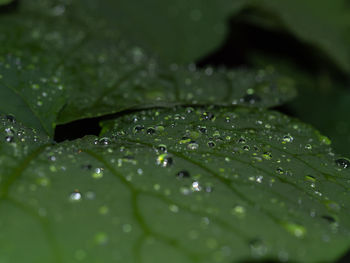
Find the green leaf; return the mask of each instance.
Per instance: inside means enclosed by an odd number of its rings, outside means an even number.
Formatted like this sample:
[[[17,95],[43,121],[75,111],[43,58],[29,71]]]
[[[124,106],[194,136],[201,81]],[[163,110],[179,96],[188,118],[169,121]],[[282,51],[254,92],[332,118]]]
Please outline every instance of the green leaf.
[[[309,126],[273,111],[242,108],[228,109],[207,109],[180,108],[174,109],[150,110],[126,114],[115,121],[104,124],[104,138],[86,137],[78,141],[52,145],[46,137],[22,126],[11,119],[2,118],[0,133],[0,197],[2,216],[0,220],[0,260],[7,262],[109,262],[113,261],[154,263],[167,262],[235,262],[243,260],[274,259],[281,261],[304,262],[332,261],[339,257],[350,246],[349,183],[349,161],[334,155],[329,147],[329,140]]]
[[[180,0],[175,0],[170,2],[159,0],[149,0],[146,2],[123,0],[116,1],[112,0],[105,1],[85,1],[90,8],[93,15],[96,15],[96,10],[101,13],[113,24],[132,39],[154,53],[163,61],[173,63],[191,63],[205,56],[220,46],[224,40],[228,32],[227,21],[231,15],[238,13],[246,4],[246,0],[237,0],[233,1],[221,0],[216,1],[196,0],[192,1]]]
[[[96,117],[135,108],[162,107],[184,104],[248,105],[255,107],[268,107],[277,105],[295,96],[292,80],[280,76],[269,69],[257,71],[241,70],[232,71],[197,70],[191,65],[188,69],[177,65],[165,66],[159,63],[137,46],[131,45],[115,30],[110,29],[103,18],[91,18],[81,2],[71,5],[54,5],[39,1],[26,1],[18,13],[0,16],[0,112],[16,115],[19,120],[29,126],[46,131],[48,135],[52,136],[55,125],[70,122],[78,119]]]
[[[349,11],[350,7],[348,1],[344,0],[326,1],[319,1],[315,0],[309,1],[296,0],[276,1],[277,0],[257,1],[254,0],[250,2],[254,7],[272,12],[278,16],[281,21],[276,21],[279,26],[285,27],[292,32],[299,38],[305,42],[313,44],[329,55],[342,69],[348,72],[350,71],[350,51],[349,47],[350,41],[348,34],[350,27],[350,22]]]
[[[0,7],[2,5],[6,5],[12,2],[14,0],[0,0]]]

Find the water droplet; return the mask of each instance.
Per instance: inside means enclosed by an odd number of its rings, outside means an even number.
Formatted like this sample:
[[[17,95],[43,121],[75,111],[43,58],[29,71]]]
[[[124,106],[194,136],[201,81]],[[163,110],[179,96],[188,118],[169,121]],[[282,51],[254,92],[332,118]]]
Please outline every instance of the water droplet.
[[[314,176],[310,175],[306,175],[305,178],[306,181],[315,182],[316,182],[316,178]]]
[[[254,239],[250,241],[249,240],[249,245],[251,249],[252,256],[255,257],[260,257],[266,254],[267,250],[267,248],[263,241],[261,239],[257,238],[258,239]]]
[[[107,244],[108,240],[108,238],[107,234],[103,232],[100,232],[96,234],[95,237],[95,242],[99,245],[103,245]]]
[[[231,210],[231,214],[239,218],[243,218],[245,216],[246,212],[245,208],[242,206],[238,205],[236,206]]]
[[[192,142],[188,144],[187,147],[187,148],[191,150],[195,150],[199,148],[199,144],[195,142]]]
[[[173,161],[172,157],[168,156],[170,155],[164,154],[162,154],[157,157],[157,164],[163,167],[168,167],[172,165]]]
[[[213,113],[209,112],[204,112],[202,115],[202,119],[205,120],[213,120],[215,117]]]
[[[215,143],[212,141],[210,141],[206,144],[211,148],[215,147]]]
[[[326,220],[330,223],[335,223],[336,221],[334,217],[327,215],[323,215],[322,218]]]
[[[290,143],[295,139],[290,135],[289,134],[284,136],[283,137],[283,142],[286,143]]]
[[[286,230],[293,235],[298,238],[303,238],[305,236],[306,232],[306,228],[298,224],[292,223],[284,223],[283,225]]]
[[[12,136],[6,136],[5,141],[9,143],[13,143],[14,141],[14,137]]]
[[[310,144],[306,144],[305,147],[305,149],[310,150],[312,150],[312,145]]]
[[[15,123],[16,121],[15,117],[12,115],[6,115],[6,118],[8,122]]]
[[[200,127],[199,130],[202,134],[206,134],[207,132],[207,128],[205,127]]]
[[[105,145],[109,145],[111,142],[109,138],[105,137],[98,139],[95,140],[94,144]]]
[[[96,168],[93,174],[92,175],[93,178],[95,179],[99,179],[103,177],[103,168]]]
[[[279,167],[276,169],[276,173],[281,174],[281,175],[285,173],[284,172],[283,168]]]
[[[153,127],[149,127],[147,130],[147,134],[151,135],[155,133],[156,131]]]
[[[140,132],[144,130],[144,126],[138,125],[134,127],[134,133],[136,133]]]
[[[196,192],[200,191],[201,189],[201,188],[198,181],[194,181],[192,184],[192,190]]]
[[[80,201],[82,197],[82,196],[79,190],[75,189],[77,190],[75,190],[71,193],[69,199],[71,200],[69,201],[75,202]]]
[[[243,101],[244,103],[253,104],[261,102],[261,97],[255,94],[248,94],[243,97]]]
[[[335,162],[337,165],[337,166],[345,169],[350,167],[350,162],[349,160],[344,158],[340,158],[340,159],[335,160]]]
[[[267,160],[271,160],[272,159],[272,155],[271,152],[264,152],[262,155],[263,158]]]
[[[184,170],[183,170],[179,172],[175,175],[179,178],[189,178],[190,177],[190,173],[188,171]]]
[[[165,153],[167,152],[167,146],[163,144],[160,144],[159,146],[158,144],[157,151]]]

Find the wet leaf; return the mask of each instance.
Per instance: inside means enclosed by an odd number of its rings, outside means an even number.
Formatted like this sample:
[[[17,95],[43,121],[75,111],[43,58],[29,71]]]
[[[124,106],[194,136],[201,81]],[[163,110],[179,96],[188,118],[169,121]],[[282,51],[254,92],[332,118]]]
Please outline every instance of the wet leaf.
[[[210,107],[149,110],[126,114],[118,119],[105,123],[102,137],[88,137],[72,142],[53,144],[43,135],[25,127],[8,117],[1,117],[0,172],[1,176],[0,193],[2,217],[0,217],[0,260],[7,262],[79,262],[168,262],[235,262],[243,260],[275,259],[282,262],[315,262],[336,260],[349,246],[350,225],[349,206],[349,160],[333,153],[329,146],[329,140],[309,126],[273,111],[242,108],[220,109]]]
[[[80,0],[70,4],[53,1],[23,1],[19,12],[0,16],[0,111],[7,114],[12,114],[27,125],[39,129],[45,130],[47,134],[52,135],[55,125],[69,122],[77,119],[95,117],[115,113],[129,109],[155,107],[167,107],[181,104],[244,105],[255,107],[270,107],[281,103],[295,96],[292,80],[281,76],[268,68],[256,71],[245,70],[227,71],[217,71],[212,69],[198,70],[192,65],[187,68],[173,64],[167,67],[159,63],[138,46],[130,44],[116,29],[109,26],[103,17],[93,19],[88,10]]]

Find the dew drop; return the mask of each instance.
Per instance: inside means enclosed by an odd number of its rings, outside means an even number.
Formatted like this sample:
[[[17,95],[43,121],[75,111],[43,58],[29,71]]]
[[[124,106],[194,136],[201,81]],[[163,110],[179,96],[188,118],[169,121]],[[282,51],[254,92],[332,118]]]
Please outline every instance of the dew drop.
[[[13,143],[14,141],[14,137],[12,136],[6,136],[5,141],[9,143]]]
[[[209,112],[204,112],[202,115],[202,119],[205,120],[213,120],[215,117],[213,113]]]
[[[267,248],[263,241],[261,239],[257,238],[258,239],[254,239],[250,241],[249,240],[249,245],[251,249],[252,256],[255,257],[260,257],[266,254],[267,250]]]
[[[342,168],[345,169],[350,167],[350,162],[349,160],[344,158],[340,158],[340,159],[335,160],[335,162],[337,165],[337,166]]]
[[[157,160],[157,164],[163,167],[168,167],[172,165],[173,161],[172,157],[168,156],[170,155],[164,154],[162,154],[158,156],[156,162]]]
[[[292,223],[285,223],[283,225],[286,230],[293,235],[298,238],[303,238],[305,236],[306,232],[306,228],[298,224]]]
[[[312,150],[312,145],[310,144],[306,144],[305,147],[305,149],[310,150]]]
[[[147,130],[147,134],[151,135],[155,133],[156,131],[153,127],[149,127]]]
[[[103,168],[96,168],[93,174],[92,175],[93,178],[96,179],[101,179],[103,176]]]
[[[194,181],[192,184],[192,190],[196,192],[198,192],[202,189],[201,188],[198,181]]]
[[[157,151],[160,152],[166,153],[167,151],[167,146],[164,144],[160,144],[159,146],[158,144]]]
[[[98,139],[95,140],[94,144],[105,145],[109,145],[111,142],[109,138],[105,137]]]
[[[264,152],[262,155],[263,158],[267,160],[271,160],[272,159],[272,155],[271,152]]]
[[[206,134],[207,132],[207,128],[205,127],[200,127],[199,130],[202,134]]]
[[[134,133],[138,133],[144,130],[144,127],[140,125],[138,125],[134,127]]]
[[[195,142],[192,142],[188,144],[187,147],[187,148],[191,150],[195,150],[199,148],[199,144]]]
[[[6,117],[7,121],[12,123],[16,123],[16,120],[14,116],[12,115],[6,115]]]
[[[179,178],[189,178],[190,177],[190,173],[188,171],[184,170],[183,170],[179,172],[175,175]]]
[[[261,102],[261,97],[255,94],[248,94],[243,97],[243,101],[244,103],[253,104]]]
[[[206,144],[211,148],[215,147],[215,143],[212,141],[210,141]]]
[[[283,142],[286,143],[290,143],[295,139],[290,135],[289,134],[284,136],[283,137]]]
[[[80,201],[82,197],[82,196],[79,190],[75,189],[77,190],[75,190],[71,193],[69,199],[71,200],[69,201],[75,202]]]
[[[321,217],[330,223],[335,223],[336,221],[334,217],[328,215],[324,215]]]

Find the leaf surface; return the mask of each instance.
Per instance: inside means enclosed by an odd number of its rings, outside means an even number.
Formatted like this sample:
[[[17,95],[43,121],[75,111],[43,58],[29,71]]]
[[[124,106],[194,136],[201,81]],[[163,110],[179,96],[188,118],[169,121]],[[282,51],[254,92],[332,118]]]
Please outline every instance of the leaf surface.
[[[7,262],[80,262],[109,262],[113,261],[134,262],[236,262],[241,260],[274,259],[281,261],[306,262],[333,261],[349,247],[350,224],[349,207],[349,161],[334,155],[326,138],[310,127],[276,112],[244,108],[228,109],[177,108],[178,109],[150,110],[127,114],[113,122],[105,123],[103,138],[88,137],[72,142],[53,144],[44,136],[24,127],[10,119],[2,118],[0,161],[1,186],[0,193],[3,215],[0,219],[0,260]]]

